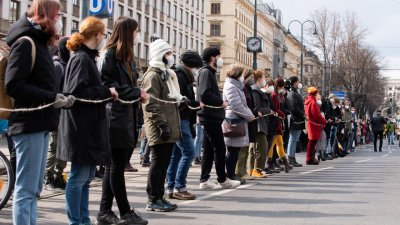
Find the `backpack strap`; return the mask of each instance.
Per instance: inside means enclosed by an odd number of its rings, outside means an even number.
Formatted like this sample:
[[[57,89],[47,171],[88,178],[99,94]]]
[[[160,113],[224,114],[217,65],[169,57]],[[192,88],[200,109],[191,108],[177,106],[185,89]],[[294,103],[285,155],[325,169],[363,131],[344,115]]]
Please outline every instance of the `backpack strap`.
[[[32,50],[31,54],[32,60],[31,71],[32,71],[35,64],[36,54],[36,46],[32,38],[28,36],[24,36],[20,37],[17,41],[22,40],[20,39],[25,39],[29,41],[30,42],[32,46]]]

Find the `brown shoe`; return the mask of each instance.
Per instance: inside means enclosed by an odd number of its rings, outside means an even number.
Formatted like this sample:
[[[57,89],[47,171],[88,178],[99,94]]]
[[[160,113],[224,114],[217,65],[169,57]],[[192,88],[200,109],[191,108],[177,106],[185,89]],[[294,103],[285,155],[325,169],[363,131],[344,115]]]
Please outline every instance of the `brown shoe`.
[[[125,172],[138,172],[138,169],[132,167],[131,164],[129,164],[125,166]]]
[[[187,191],[182,191],[184,192],[175,192],[173,193],[173,197],[174,199],[183,200],[195,200],[196,198],[196,196],[192,194]]]

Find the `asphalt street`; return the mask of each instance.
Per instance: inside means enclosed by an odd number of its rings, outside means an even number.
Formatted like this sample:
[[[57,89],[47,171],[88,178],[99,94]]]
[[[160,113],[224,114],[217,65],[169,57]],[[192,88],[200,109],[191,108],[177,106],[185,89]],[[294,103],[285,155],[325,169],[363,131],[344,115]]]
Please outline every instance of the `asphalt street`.
[[[383,152],[373,152],[373,146],[367,145],[358,147],[356,152],[344,158],[323,162],[317,166],[304,166],[300,168],[296,168],[288,174],[281,173],[267,178],[249,181],[238,189],[215,191],[202,191],[198,190],[200,167],[192,167],[189,173],[188,182],[188,189],[197,195],[197,200],[177,202],[179,207],[175,212],[159,213],[145,211],[146,194],[145,189],[147,177],[147,169],[139,167],[139,173],[126,173],[126,179],[129,199],[133,206],[153,225],[248,225],[263,224],[287,225],[400,225],[400,148],[398,144],[391,146],[385,145]],[[39,212],[38,224],[55,225],[67,223],[64,194],[44,191],[38,205]],[[92,183],[90,195],[90,209],[93,220],[98,211],[101,192],[101,183],[99,179]],[[12,211],[10,204],[0,212],[0,224],[12,224]],[[296,155],[304,164],[304,152]],[[115,205],[113,211],[118,212]]]

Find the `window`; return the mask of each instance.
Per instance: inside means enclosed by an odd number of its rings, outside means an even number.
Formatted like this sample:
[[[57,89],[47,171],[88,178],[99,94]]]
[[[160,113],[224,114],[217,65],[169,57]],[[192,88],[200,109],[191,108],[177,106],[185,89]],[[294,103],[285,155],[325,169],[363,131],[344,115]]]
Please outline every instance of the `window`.
[[[205,22],[201,21],[200,32],[203,33],[203,29],[204,23]]]
[[[191,15],[191,19],[190,24],[191,24],[190,26],[193,30],[194,28],[194,17],[195,16]]]
[[[72,30],[78,30],[79,28],[79,22],[74,20],[72,22]]]
[[[121,16],[125,15],[124,14],[124,7],[122,5],[118,5],[118,17]]]
[[[186,25],[189,25],[189,16],[188,12],[185,13],[186,17],[185,19],[186,21]]]
[[[204,12],[204,0],[201,0],[202,4],[201,2],[201,12]]]
[[[305,65],[305,69],[304,67],[305,71],[305,73],[308,73],[309,72],[309,68],[308,65]]]
[[[66,26],[63,26],[61,36],[66,36]],[[63,24],[67,24],[67,18],[66,17],[62,17],[62,20]]]
[[[170,43],[170,29],[171,28],[167,27],[167,38],[166,38],[168,43]]]
[[[153,33],[157,33],[157,21],[155,20],[153,20]]]
[[[173,32],[173,37],[172,35],[173,40],[173,44],[176,45],[177,41],[176,43],[176,37],[177,33],[175,29]]]
[[[170,17],[172,15],[171,10],[171,3],[169,2],[167,2],[167,13]]]
[[[13,23],[17,21],[19,19],[20,15],[20,2],[14,0],[10,2],[9,17],[10,22]]]
[[[139,26],[139,30],[141,26],[141,14],[139,13],[137,13],[137,21]]]
[[[220,11],[220,3],[211,3],[211,14],[218,14],[222,13]]]
[[[79,0],[73,0],[73,5],[79,6]]]
[[[180,22],[182,22],[182,24],[184,20],[183,19],[184,13],[183,15],[183,11],[184,10],[180,9]]]
[[[141,55],[140,56],[141,50],[141,44],[140,42],[137,46],[136,51],[136,53],[135,53],[138,59],[140,59]],[[138,61],[139,63],[139,60]]]
[[[157,9],[157,0],[153,0],[153,8]]]
[[[146,61],[148,61],[149,53],[149,46],[145,45],[145,57]]]
[[[200,19],[196,18],[196,30],[199,31],[199,20]]]
[[[191,48],[194,49],[194,40],[195,39],[191,38]]]
[[[164,12],[164,0],[161,0],[161,4],[160,8],[161,12]]]
[[[164,25],[160,24],[160,35],[161,39],[164,39]],[[168,40],[167,42],[169,42]]]
[[[179,39],[180,47],[184,46],[183,45],[183,40],[182,33],[179,34]]]
[[[188,35],[185,35],[185,48],[188,49],[189,43],[188,44],[189,40]]]
[[[221,34],[221,24],[211,24],[210,31],[210,36],[220,36]]]
[[[175,19],[176,21],[178,17],[177,12],[178,14],[177,10],[177,6],[175,5],[174,5],[173,10],[173,16]]]
[[[147,17],[145,17],[145,33],[148,33],[149,31],[149,18]]]
[[[128,8],[128,13],[129,17],[133,18],[133,10],[129,9]]]

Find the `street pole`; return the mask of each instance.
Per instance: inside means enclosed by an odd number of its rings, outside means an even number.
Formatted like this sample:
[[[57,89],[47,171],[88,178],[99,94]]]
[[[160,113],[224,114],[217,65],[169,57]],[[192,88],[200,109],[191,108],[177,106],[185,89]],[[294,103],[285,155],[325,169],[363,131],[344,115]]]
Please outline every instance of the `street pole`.
[[[257,0],[255,0],[254,9],[255,9],[254,12],[254,37],[257,37]],[[257,70],[257,52],[254,52],[253,55],[253,70]]]
[[[303,56],[304,52],[303,47],[304,49],[303,40],[303,23],[301,23],[301,70],[300,81],[303,85],[303,74],[304,60]]]

